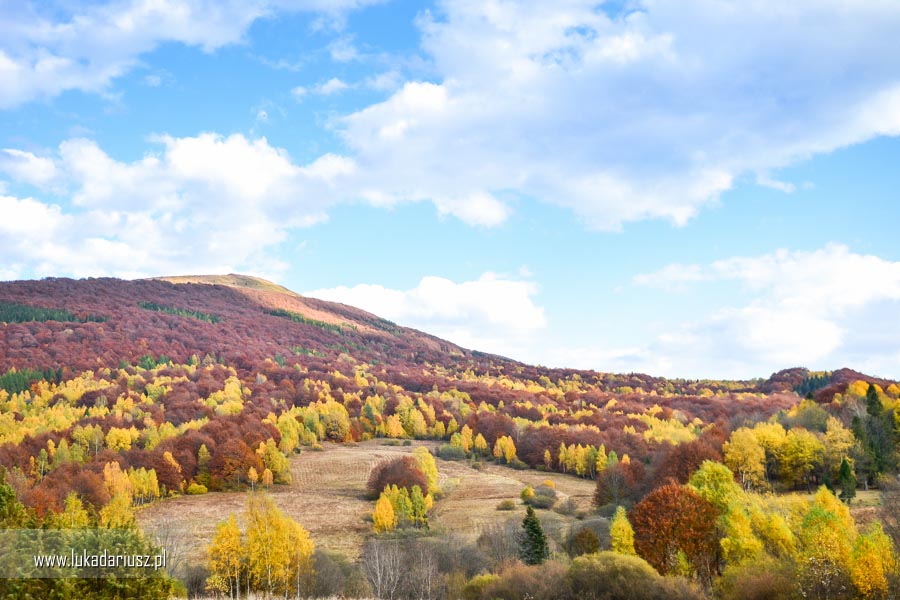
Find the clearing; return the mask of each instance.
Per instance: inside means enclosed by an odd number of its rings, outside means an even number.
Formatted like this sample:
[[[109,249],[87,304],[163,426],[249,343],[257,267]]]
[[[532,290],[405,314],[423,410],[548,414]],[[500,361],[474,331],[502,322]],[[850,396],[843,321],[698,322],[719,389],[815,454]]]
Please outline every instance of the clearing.
[[[414,442],[412,446],[384,446],[384,440],[373,440],[357,444],[326,444],[323,451],[304,450],[302,455],[291,458],[292,484],[285,486],[274,486],[268,491],[279,507],[309,530],[317,546],[340,552],[352,559],[358,557],[362,543],[372,531],[370,516],[375,503],[365,498],[365,486],[372,467],[380,461],[410,453],[418,446],[436,447],[434,442]],[[496,504],[505,499],[518,500],[520,491],[527,485],[535,486],[548,479],[554,481],[559,496],[558,505],[570,496],[581,510],[589,510],[595,482],[561,474],[513,469],[488,463],[476,470],[467,463],[436,459],[444,495],[435,504],[430,521],[431,527],[476,537],[485,526],[524,516],[521,504],[513,511],[497,511]],[[166,530],[177,539],[194,561],[204,555],[206,546],[214,535],[216,524],[234,513],[240,517],[246,501],[247,492],[220,492],[197,496],[181,496],[156,502],[138,511],[137,518],[144,531]],[[554,529],[572,522],[574,518],[543,510],[538,512],[546,527]]]

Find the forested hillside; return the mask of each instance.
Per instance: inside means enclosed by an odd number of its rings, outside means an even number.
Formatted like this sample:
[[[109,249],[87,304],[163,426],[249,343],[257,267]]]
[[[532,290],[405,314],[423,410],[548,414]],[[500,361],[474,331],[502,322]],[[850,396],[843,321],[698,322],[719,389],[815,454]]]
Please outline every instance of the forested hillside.
[[[672,597],[739,597],[751,585],[772,597],[882,597],[897,587],[896,519],[888,510],[894,503],[900,429],[897,384],[848,370],[814,373],[797,367],[754,381],[696,381],[536,367],[466,349],[348,306],[302,297],[268,282],[239,275],[131,281],[51,279],[0,284],[0,524],[4,528],[135,527],[134,512],[176,496],[250,492],[245,515],[220,525],[207,556],[194,557],[145,589],[147,597],[172,591],[235,595],[248,588],[287,596],[338,593],[384,597],[517,598],[542,568],[537,596],[587,598],[600,583],[623,571]],[[415,451],[374,467],[368,481],[369,537],[357,563],[322,553],[302,524],[284,515],[267,494],[293,484],[291,465],[332,443],[353,446],[367,441],[416,445]],[[497,524],[507,532],[458,540],[483,560],[464,565],[432,556],[427,586],[400,571],[394,589],[383,588],[386,565],[372,567],[386,551],[428,553],[452,533],[429,524],[454,492],[438,483],[451,460],[479,469],[488,461],[509,469],[551,472],[596,483],[592,508],[562,501],[555,480],[524,486],[519,496],[498,504]],[[550,509],[568,518],[569,534],[540,542]],[[13,593],[40,593],[60,581],[23,579],[0,582]],[[336,569],[357,583],[352,590],[325,585]],[[284,538],[261,539],[252,527],[266,519]],[[285,549],[279,558],[258,558],[265,545]],[[509,510],[519,511],[511,534],[504,524]],[[524,537],[516,533],[524,515]]]

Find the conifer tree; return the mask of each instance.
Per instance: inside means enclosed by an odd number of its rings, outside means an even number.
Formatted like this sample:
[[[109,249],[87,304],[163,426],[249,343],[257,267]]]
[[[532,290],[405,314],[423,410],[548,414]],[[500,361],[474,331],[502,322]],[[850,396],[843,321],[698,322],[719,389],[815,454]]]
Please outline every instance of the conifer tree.
[[[519,556],[524,563],[531,565],[542,564],[549,556],[549,549],[545,534],[535,513],[532,507],[528,506],[526,510],[526,515],[522,523],[522,532],[520,533],[519,548]]]
[[[856,494],[856,478],[852,468],[846,457],[841,460],[839,475],[840,493],[840,498],[849,504],[852,499]]]
[[[635,555],[634,542],[634,531],[629,521],[628,521],[624,507],[618,506],[610,527],[611,545],[611,549],[615,552],[622,554]]]

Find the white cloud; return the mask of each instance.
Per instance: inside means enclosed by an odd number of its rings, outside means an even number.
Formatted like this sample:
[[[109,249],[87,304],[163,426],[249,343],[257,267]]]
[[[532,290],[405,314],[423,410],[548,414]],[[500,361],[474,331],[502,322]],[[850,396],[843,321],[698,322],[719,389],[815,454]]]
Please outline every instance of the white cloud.
[[[782,250],[756,257],[738,257],[717,261],[707,265],[670,265],[655,273],[635,276],[634,281],[638,285],[685,292],[691,285],[698,296],[705,293],[704,282],[732,282],[741,286],[731,297],[744,298],[744,304],[716,309],[698,321],[673,326],[633,357],[636,365],[655,367],[668,364],[665,373],[694,376],[725,376],[744,377],[761,376],[789,366],[872,368],[874,373],[897,376],[900,371],[885,358],[900,353],[900,340],[885,334],[887,323],[895,323],[900,315],[900,264],[876,256],[853,253],[845,245],[831,244],[811,252]]]
[[[314,87],[314,92],[321,95],[330,95],[341,92],[349,88],[350,86],[339,78],[332,78]]]
[[[791,192],[794,185],[775,179],[778,168],[877,136],[900,134],[900,47],[894,41],[900,24],[900,4],[873,0],[853,3],[802,0],[787,4],[770,0],[739,4],[689,0],[677,3],[646,0],[630,4],[628,14],[610,17],[593,2],[572,0],[566,2],[446,0],[419,18],[423,48],[435,74],[431,82],[409,81],[386,100],[346,116],[337,126],[360,169],[355,190],[383,204],[430,199],[442,211],[479,224],[497,224],[509,213],[497,198],[527,196],[570,208],[596,229],[617,230],[628,222],[661,217],[681,226],[730,188],[738,177],[757,174],[759,184]]]
[[[325,220],[335,178],[354,170],[352,161],[328,154],[307,165],[296,165],[284,150],[270,146],[265,138],[250,140],[241,135],[224,136],[208,133],[193,137],[157,136],[158,150],[130,163],[111,158],[93,140],[73,139],[62,143],[56,159],[48,159],[59,182],[67,187],[68,207],[32,198],[2,197],[0,230],[9,241],[0,247],[0,264],[19,265],[18,271],[35,275],[113,275],[127,277],[139,275],[193,271],[220,272],[243,270],[274,274],[287,266],[272,257],[271,249],[285,239],[288,229],[308,226]],[[35,179],[34,173],[25,168],[12,173],[17,180]]]
[[[104,2],[73,8],[68,2],[38,11],[28,6],[6,3],[0,4],[0,20],[3,24],[3,34],[0,38],[0,109],[14,107],[31,100],[51,98],[67,90],[103,92],[112,81],[137,65],[139,57],[166,42],[177,42],[211,52],[223,46],[240,42],[249,26],[256,20],[280,12],[306,11],[321,15],[329,26],[339,29],[347,12],[358,9],[374,2],[355,0],[333,2],[277,0],[257,0],[250,2],[235,0],[125,0]],[[145,84],[155,86],[162,80],[152,74],[144,79]]]
[[[296,101],[300,101],[308,94],[308,90],[303,86],[297,86],[291,89],[291,94]]]
[[[444,278],[431,276],[423,277],[417,286],[408,290],[397,290],[369,284],[310,291],[304,294],[318,298],[345,303],[359,307],[403,325],[413,327],[452,341],[464,347],[513,356],[521,355],[522,345],[546,326],[544,309],[533,302],[537,289],[533,283],[501,277],[488,272],[476,280],[457,283]]]
[[[369,77],[364,81],[364,85],[369,88],[378,91],[394,91],[400,87],[403,83],[402,77],[401,73],[396,70],[390,70]]]
[[[57,170],[52,159],[37,156],[32,153],[14,149],[7,149],[0,150],[0,172],[4,172],[14,179],[36,186],[44,186],[52,182],[57,176]]]
[[[349,62],[355,60],[360,56],[351,36],[342,36],[328,45],[329,53],[332,59],[337,62]]]

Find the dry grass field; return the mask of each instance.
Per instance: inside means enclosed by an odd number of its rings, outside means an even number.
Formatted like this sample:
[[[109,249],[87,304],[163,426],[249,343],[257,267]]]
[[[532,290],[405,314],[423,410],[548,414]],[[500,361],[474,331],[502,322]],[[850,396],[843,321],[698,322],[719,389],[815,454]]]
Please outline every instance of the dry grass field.
[[[292,483],[288,486],[275,486],[269,491],[281,509],[308,529],[318,546],[341,552],[351,558],[357,557],[364,537],[372,531],[369,519],[374,504],[363,496],[370,469],[380,461],[411,452],[419,445],[435,446],[428,442],[416,442],[411,446],[385,446],[374,440],[356,445],[326,444],[324,451],[304,451],[302,455],[291,459]],[[547,478],[555,482],[561,503],[571,496],[581,510],[589,508],[594,482],[555,473],[544,473],[528,470],[520,471],[487,463],[478,471],[464,462],[451,462],[437,459],[440,483],[445,493],[435,505],[430,522],[433,527],[476,537],[485,525],[520,516],[524,511],[497,511],[496,506],[502,499],[517,499],[524,485],[537,485]],[[139,511],[137,520],[146,531],[169,528],[183,538],[192,560],[199,559],[214,534],[216,524],[235,512],[240,518],[246,499],[246,493],[236,492],[177,497],[155,503]],[[574,520],[549,511],[538,512],[551,530]]]

